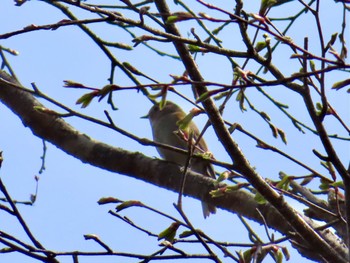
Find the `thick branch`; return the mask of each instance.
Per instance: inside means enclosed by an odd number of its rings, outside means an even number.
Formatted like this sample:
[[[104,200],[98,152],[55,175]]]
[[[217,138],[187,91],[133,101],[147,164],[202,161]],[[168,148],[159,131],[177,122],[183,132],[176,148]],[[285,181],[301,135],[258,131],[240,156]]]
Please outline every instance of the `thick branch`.
[[[22,121],[24,125],[30,128],[35,135],[50,142],[70,155],[74,156],[82,161],[109,171],[129,176],[177,192],[180,186],[181,174],[180,168],[176,165],[160,160],[153,159],[145,156],[139,153],[128,152],[120,148],[115,148],[101,142],[96,141],[76,130],[59,117],[34,110],[34,106],[42,106],[30,93],[13,86],[18,84],[5,73],[0,71],[0,100],[14,112]],[[189,172],[186,181],[186,185],[184,190],[184,194],[198,199],[204,200],[230,212],[235,212],[262,224],[263,222],[261,215],[257,212],[258,208],[264,216],[268,226],[275,229],[283,234],[287,235],[293,230],[290,226],[271,205],[260,205],[254,200],[254,196],[244,191],[237,191],[215,199],[211,199],[208,193],[214,188],[214,180]],[[342,243],[330,231],[323,231],[322,234],[324,239],[335,248],[340,256],[345,257],[347,252]],[[319,251],[311,248],[304,250],[300,247],[296,247],[307,257],[315,259],[319,259],[318,255]],[[300,237],[296,236],[292,238],[300,244],[304,243]]]

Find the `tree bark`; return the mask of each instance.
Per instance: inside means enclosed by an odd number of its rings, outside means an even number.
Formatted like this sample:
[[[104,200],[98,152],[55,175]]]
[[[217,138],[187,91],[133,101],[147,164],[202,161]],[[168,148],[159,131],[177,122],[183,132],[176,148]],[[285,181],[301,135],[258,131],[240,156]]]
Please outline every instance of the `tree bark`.
[[[30,129],[34,135],[48,141],[68,154],[73,156],[85,163],[116,173],[132,177],[178,193],[180,188],[182,172],[179,166],[165,161],[151,158],[137,152],[130,152],[120,148],[112,147],[104,143],[95,140],[75,129],[55,114],[45,113],[34,108],[43,106],[31,93],[27,91],[15,80],[4,72],[0,70],[0,100],[21,119],[24,125]],[[321,261],[319,249],[306,244],[301,234],[291,235],[293,229],[275,208],[268,204],[261,205],[256,202],[253,195],[243,190],[238,190],[217,198],[211,198],[209,192],[217,187],[213,179],[188,171],[184,191],[185,195],[207,202],[227,211],[236,213],[255,221],[263,224],[262,214],[268,226],[291,238],[295,246],[302,255],[314,260]],[[333,247],[337,254],[344,259],[347,258],[347,249],[343,242],[336,237],[331,231],[317,231],[329,245]],[[309,218],[302,216],[315,229],[317,225]],[[221,183],[218,187],[224,187]],[[256,211],[260,210],[261,214]]]

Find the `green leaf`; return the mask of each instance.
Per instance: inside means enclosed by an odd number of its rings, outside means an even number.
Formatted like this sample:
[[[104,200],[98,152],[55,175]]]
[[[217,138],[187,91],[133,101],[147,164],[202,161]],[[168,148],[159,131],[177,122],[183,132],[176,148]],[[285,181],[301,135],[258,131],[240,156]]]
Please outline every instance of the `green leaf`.
[[[316,105],[316,109],[321,111],[323,108],[321,103],[319,102],[317,102]]]
[[[331,38],[327,44],[325,49],[326,51],[332,46],[333,46],[337,38],[338,34],[339,33],[335,33],[333,34],[332,34]]]
[[[131,72],[136,75],[142,75],[142,73],[129,63],[128,62],[124,62],[122,63],[125,68],[126,68]]]
[[[215,198],[220,197],[225,195],[225,192],[227,187],[226,186],[224,187],[213,190],[212,189],[209,193],[212,198]]]
[[[231,125],[228,129],[229,133],[231,134],[235,131],[238,126],[239,128],[239,124],[235,123]]]
[[[178,16],[174,15],[173,16],[169,16],[166,21],[166,24],[171,24],[176,22],[180,20],[179,19]]]
[[[265,15],[267,10],[277,3],[277,0],[262,0],[261,3],[259,13],[261,15]]]
[[[195,234],[194,233],[194,232],[190,230],[185,230],[187,231],[183,231],[179,236],[180,238],[184,238],[189,237]]]
[[[255,202],[256,201],[260,204],[266,204],[267,202],[267,200],[258,192],[257,192],[254,197]]]
[[[287,262],[290,258],[290,255],[288,249],[287,248],[283,246],[282,248],[281,246],[282,252],[283,253],[285,258],[286,258]]]
[[[282,175],[282,180],[277,183],[276,186],[276,187],[280,189],[287,190],[289,189],[290,181],[290,177],[286,175],[285,176],[283,172],[281,172],[280,175]]]
[[[196,45],[190,44],[187,46],[189,51],[192,52],[202,52],[203,50],[202,48]]]
[[[104,197],[100,198],[97,202],[100,206],[101,205],[112,203],[118,203],[122,202],[122,201],[116,198],[112,197]]]
[[[64,87],[77,88],[84,88],[86,87],[82,84],[71,80],[66,80],[62,81],[64,82]]]
[[[269,123],[269,126],[272,132],[273,136],[273,137],[278,138],[278,130],[273,124]]]
[[[253,254],[254,254],[252,250],[252,248],[247,250],[243,253],[243,258],[244,262],[251,262]],[[255,252],[255,247],[254,250]]]
[[[276,261],[274,262],[278,263],[282,263],[283,261],[283,254],[280,249],[278,250],[274,253],[275,255],[275,259]]]
[[[268,114],[264,112],[260,112],[260,114],[265,120],[270,121],[271,119]]]
[[[344,182],[342,181],[338,181],[331,184],[333,187],[338,187],[342,189],[344,189],[345,185],[344,187]]]
[[[93,98],[97,95],[98,92],[97,91],[93,91],[93,92],[85,94],[76,101],[76,104],[81,104],[82,109],[83,108],[86,108],[91,102]]]
[[[208,100],[209,94],[208,90],[207,92],[205,92],[199,96],[196,100],[196,103],[200,103],[206,100],[207,98]]]
[[[274,4],[274,6],[277,6],[290,2],[295,0],[277,0],[277,3]]]
[[[203,153],[194,153],[195,156],[198,156],[205,160],[211,160],[213,157],[213,153],[209,151],[207,151]]]
[[[317,70],[316,69],[315,62],[312,60],[309,61],[310,67],[313,72]]]
[[[137,206],[142,207],[143,205],[140,201],[132,200],[128,200],[130,201],[126,201],[116,207],[116,211],[118,212],[122,210],[130,207]]]
[[[159,104],[159,109],[162,110],[166,104],[166,92],[162,92],[162,96],[161,100]]]
[[[251,184],[247,183],[239,183],[235,185],[226,186],[210,191],[209,193],[213,199],[214,198],[221,197],[228,193],[232,193],[236,191],[241,189],[242,188],[247,187]]]
[[[244,105],[244,97],[245,99],[244,93],[244,89],[240,89],[240,90],[237,95],[236,97],[236,101],[239,101],[239,106],[242,112],[245,111],[246,111],[246,109]]]
[[[266,12],[269,8],[281,5],[289,2],[294,0],[262,0],[259,12],[260,15],[266,15]]]
[[[166,20],[166,24],[170,24],[191,19],[195,18],[194,17],[191,13],[185,12],[176,12],[169,16]]]
[[[170,242],[172,242],[174,240],[176,233],[176,232],[180,225],[178,222],[175,222],[170,225],[170,226],[160,233],[158,235],[158,240],[164,239]]]
[[[226,187],[225,193],[232,193],[236,191],[242,189],[240,188],[246,187],[250,185],[249,183],[238,183],[238,184],[231,186]]]
[[[284,131],[278,128],[277,130],[279,135],[280,135],[281,138],[284,143],[287,144],[287,140],[286,135]]]
[[[310,176],[309,177],[305,177],[300,183],[301,186],[304,186],[311,182],[314,178],[315,177]]]
[[[218,181],[218,183],[223,181],[227,179],[229,177],[230,173],[231,172],[225,171],[222,173],[221,172],[219,176],[216,181],[217,183]]]
[[[332,85],[332,89],[338,90],[343,88],[349,85],[350,85],[350,78],[348,79],[347,79],[337,82]],[[349,90],[348,91],[349,93]]]
[[[265,48],[267,47],[267,43],[264,41],[260,41],[262,42],[257,42],[256,46],[255,47],[256,51],[259,52]]]
[[[153,101],[159,97],[163,96],[163,92],[161,91],[155,94],[148,94],[147,97]]]
[[[34,106],[33,109],[40,112],[53,115],[59,115],[56,111],[46,108],[42,106]]]
[[[179,129],[183,131],[187,130],[187,129],[191,123],[193,118],[195,114],[194,115],[194,111],[190,111],[190,113],[188,114],[182,119],[176,123],[178,125]]]
[[[112,91],[116,89],[117,87],[116,85],[112,84],[107,84],[109,85],[105,85],[102,89],[99,90],[98,95],[101,97],[97,100],[100,101],[107,95]]]
[[[225,97],[230,93],[226,91],[227,92],[222,92],[212,98],[216,101],[217,101]]]
[[[320,189],[323,190],[328,190],[330,188],[330,184],[329,183],[324,181],[325,182],[321,182],[321,184],[319,186]]]
[[[217,35],[223,28],[224,27],[219,27],[217,28],[212,31],[213,35]]]

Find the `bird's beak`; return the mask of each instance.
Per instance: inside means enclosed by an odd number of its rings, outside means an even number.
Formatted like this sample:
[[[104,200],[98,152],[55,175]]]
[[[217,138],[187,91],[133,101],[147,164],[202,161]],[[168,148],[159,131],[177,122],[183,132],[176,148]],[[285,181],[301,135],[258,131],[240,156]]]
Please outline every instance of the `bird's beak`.
[[[148,114],[146,115],[145,115],[139,118],[144,119],[149,119],[149,114]]]

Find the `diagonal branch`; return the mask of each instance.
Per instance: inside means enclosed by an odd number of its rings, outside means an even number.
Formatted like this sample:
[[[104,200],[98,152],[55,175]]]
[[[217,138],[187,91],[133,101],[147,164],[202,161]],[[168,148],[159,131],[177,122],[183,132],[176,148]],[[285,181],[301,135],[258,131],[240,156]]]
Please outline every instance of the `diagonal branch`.
[[[42,106],[30,93],[18,88],[19,84],[4,72],[0,71],[0,100],[16,114],[22,120],[23,124],[32,130],[33,134],[41,138],[50,142],[67,153],[77,158],[81,161],[112,172],[129,176],[175,192],[179,190],[179,186],[181,182],[181,170],[177,165],[167,162],[150,158],[139,153],[130,152],[120,148],[116,148],[92,139],[86,135],[79,132],[60,118],[51,114],[47,114],[34,110],[34,106]],[[235,212],[257,222],[262,223],[261,214],[256,211],[260,210],[269,226],[285,235],[289,235],[292,231],[292,229],[288,222],[284,220],[280,213],[269,204],[260,205],[254,200],[254,196],[242,190],[236,191],[214,199],[210,198],[209,191],[213,189],[215,184],[214,180],[188,171],[184,190],[184,194],[204,201],[231,212]],[[345,257],[347,252],[342,243],[338,240],[336,236],[329,231],[322,231],[323,238],[337,250],[339,256]],[[313,249],[303,250],[302,246],[296,248],[306,256],[315,259],[319,259],[319,249]],[[299,236],[294,236],[295,243],[307,245]],[[313,223],[308,219],[309,224]]]
[[[303,236],[304,240],[314,249],[318,249],[323,260],[333,262],[347,262],[347,259],[337,253],[330,244],[327,243],[309,224],[305,222],[293,208],[287,204],[283,198],[267,184],[265,180],[258,174],[250,164],[235,141],[231,137],[218,110],[213,102],[211,98],[203,102],[204,107],[210,119],[211,123],[218,138],[221,142],[231,159],[239,168],[239,172],[244,175],[249,182],[280,212],[284,219],[288,221],[299,234]],[[174,41],[174,45],[185,66],[188,73],[192,80],[197,81],[204,81],[194,60],[187,49],[186,45],[182,42]],[[162,16],[165,23],[167,32],[177,36],[181,35],[175,24],[166,23],[167,18],[171,13],[165,0],[154,0],[159,12]],[[194,85],[195,94],[200,95],[207,92],[207,87],[200,85]],[[238,1],[237,11],[239,8],[240,0]]]

